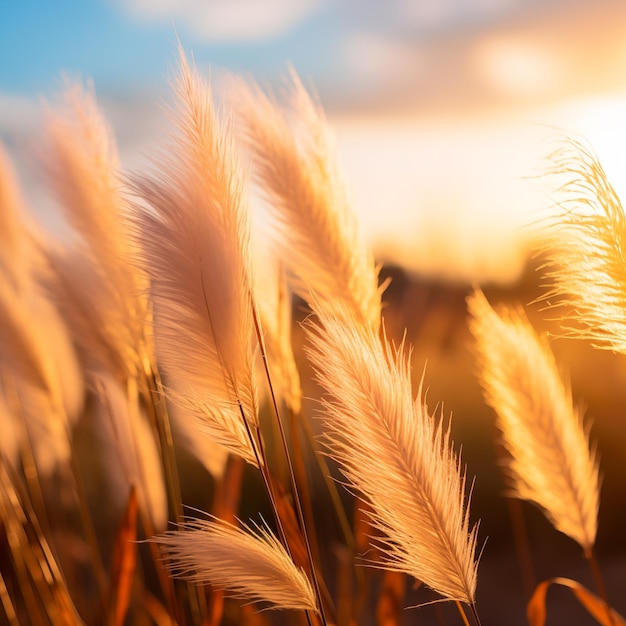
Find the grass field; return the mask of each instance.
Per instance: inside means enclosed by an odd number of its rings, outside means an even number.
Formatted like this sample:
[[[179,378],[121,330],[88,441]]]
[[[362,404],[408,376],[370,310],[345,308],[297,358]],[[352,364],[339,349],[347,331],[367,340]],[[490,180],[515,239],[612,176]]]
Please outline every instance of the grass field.
[[[622,317],[626,311],[622,208],[599,164],[584,147],[565,140],[554,156],[556,174],[567,177],[544,245],[518,282],[509,286],[449,284],[378,263],[363,242],[342,181],[326,120],[293,74],[286,103],[276,103],[255,86],[233,77],[223,111],[214,106],[211,87],[183,56],[173,86],[175,134],[156,149],[152,170],[121,173],[113,139],[91,92],[69,85],[59,104],[46,110],[40,173],[74,235],[60,242],[27,219],[7,154],[0,163],[0,621],[9,624],[380,624],[625,624],[626,602],[621,591],[626,572],[623,453],[626,444]],[[248,197],[253,186],[264,200],[273,256],[256,254]]]

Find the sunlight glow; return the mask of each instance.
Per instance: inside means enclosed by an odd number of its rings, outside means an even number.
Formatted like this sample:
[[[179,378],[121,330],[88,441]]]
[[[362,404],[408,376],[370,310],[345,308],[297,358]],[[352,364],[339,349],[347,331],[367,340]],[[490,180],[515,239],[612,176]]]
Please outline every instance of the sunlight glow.
[[[562,73],[561,63],[555,52],[524,38],[516,38],[509,36],[492,36],[481,42],[477,47],[473,59],[478,73],[486,82],[496,89],[509,95],[527,98],[554,92],[558,78]]]
[[[335,132],[347,182],[364,231],[376,253],[384,260],[401,264],[414,271],[457,280],[493,280],[499,282],[514,280],[522,269],[529,248],[555,198],[551,180],[543,178],[543,162],[556,138],[571,134],[588,142],[596,152],[619,196],[626,199],[626,94],[572,100],[547,107],[526,110],[514,121],[510,117],[459,120],[455,122],[417,118],[402,119],[387,117],[330,119],[331,126]]]

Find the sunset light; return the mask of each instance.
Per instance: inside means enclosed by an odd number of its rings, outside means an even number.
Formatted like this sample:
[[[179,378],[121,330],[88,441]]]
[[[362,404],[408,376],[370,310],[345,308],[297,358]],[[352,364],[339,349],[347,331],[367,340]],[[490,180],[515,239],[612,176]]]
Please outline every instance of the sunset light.
[[[15,626],[465,626],[626,625],[626,471],[626,212],[626,1],[616,0],[0,0],[0,624]]]

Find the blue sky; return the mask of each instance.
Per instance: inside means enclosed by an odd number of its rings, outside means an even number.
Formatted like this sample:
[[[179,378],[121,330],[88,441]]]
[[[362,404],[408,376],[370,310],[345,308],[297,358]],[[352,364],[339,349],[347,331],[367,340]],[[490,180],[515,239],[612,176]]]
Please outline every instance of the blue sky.
[[[501,95],[476,72],[474,57],[481,41],[502,33],[528,39],[533,36],[541,48],[569,52],[573,63],[582,59],[580,48],[589,56],[598,45],[598,33],[590,32],[603,15],[601,52],[610,57],[610,44],[624,32],[609,25],[626,16],[617,0],[349,0],[125,0],[0,0],[0,91],[30,95],[46,93],[55,88],[62,72],[92,78],[100,91],[162,90],[175,55],[176,31],[185,47],[193,52],[200,65],[251,73],[259,80],[276,80],[289,61],[317,87],[327,106],[357,107],[370,102],[388,107],[401,99],[405,107],[433,99],[451,104],[456,97],[478,98],[481,106]],[[537,94],[546,98],[574,89],[585,89],[585,68],[577,67],[578,88],[565,79],[556,81],[551,93]]]
[[[3,18],[0,22],[0,58],[4,59],[0,72],[0,80],[3,90],[7,91],[36,94],[50,89],[58,79],[60,72],[79,73],[93,78],[98,83],[109,85],[132,83],[144,74],[147,83],[161,72],[167,36],[164,28],[139,29],[129,19],[123,19],[116,8],[101,2],[74,0],[49,1],[41,0],[3,0],[0,7]]]
[[[176,62],[176,36],[200,67],[252,75],[263,85],[278,85],[290,62],[319,97],[337,137],[338,148],[355,208],[377,254],[418,268],[438,272],[455,253],[458,273],[502,267],[502,256],[517,247],[519,228],[537,208],[519,181],[530,175],[540,142],[549,125],[584,134],[605,158],[608,171],[625,172],[626,118],[626,3],[622,0],[0,0],[0,135],[18,169],[30,203],[44,216],[51,212],[30,165],[38,138],[39,98],[53,99],[62,86],[62,75],[92,80],[101,106],[115,132],[124,167],[139,167],[164,133],[165,119],[159,103],[169,98],[168,79]]]
[[[185,17],[172,12],[171,16],[145,16],[121,7],[118,3],[92,0],[0,0],[0,92],[31,95],[47,93],[57,88],[61,74],[93,79],[98,90],[106,91],[143,90],[162,90],[167,81],[169,69],[176,60],[177,34],[187,49],[192,51],[199,65],[249,73],[262,80],[285,72],[287,62],[294,63],[304,75],[332,74],[332,42],[337,40],[337,27],[332,20],[324,20],[324,9],[314,11],[303,21],[297,22],[269,37],[260,32],[223,39],[197,32]]]

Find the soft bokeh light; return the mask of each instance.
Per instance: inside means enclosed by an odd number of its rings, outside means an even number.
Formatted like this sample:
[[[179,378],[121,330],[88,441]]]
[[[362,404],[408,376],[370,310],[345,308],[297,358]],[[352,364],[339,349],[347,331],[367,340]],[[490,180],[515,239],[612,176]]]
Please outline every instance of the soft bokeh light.
[[[618,1],[554,0],[539,2],[473,0],[469,3],[396,0],[384,6],[372,0],[335,4],[324,0],[200,1],[140,0],[124,3],[113,0],[88,6],[77,3],[71,15],[47,6],[29,13],[20,2],[3,3],[0,30],[0,53],[13,61],[0,69],[0,136],[9,146],[31,203],[47,225],[56,221],[29,164],[36,150],[39,107],[36,96],[53,97],[63,72],[92,77],[101,103],[116,132],[123,164],[131,169],[145,164],[145,156],[168,126],[159,102],[169,99],[167,81],[175,55],[176,37],[193,53],[199,65],[217,75],[224,70],[248,73],[278,91],[290,61],[327,111],[355,208],[377,256],[418,272],[456,280],[511,280],[520,272],[541,211],[551,204],[549,183],[539,177],[550,139],[560,132],[576,134],[592,143],[619,192],[624,177],[626,125],[626,5]],[[28,40],[28,53],[18,52]]]

